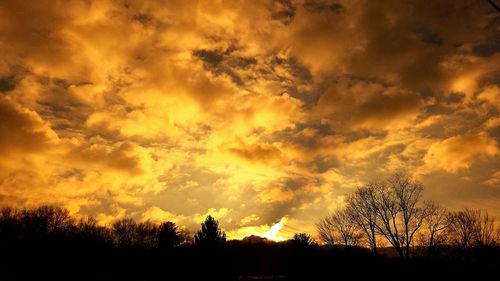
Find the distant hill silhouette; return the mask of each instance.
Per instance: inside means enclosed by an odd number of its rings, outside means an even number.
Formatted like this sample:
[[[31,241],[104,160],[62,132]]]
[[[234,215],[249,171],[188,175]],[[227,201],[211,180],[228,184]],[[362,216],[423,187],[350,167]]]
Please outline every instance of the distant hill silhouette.
[[[270,243],[274,242],[264,237],[255,235],[251,235],[244,237],[241,241],[244,243],[255,244]]]

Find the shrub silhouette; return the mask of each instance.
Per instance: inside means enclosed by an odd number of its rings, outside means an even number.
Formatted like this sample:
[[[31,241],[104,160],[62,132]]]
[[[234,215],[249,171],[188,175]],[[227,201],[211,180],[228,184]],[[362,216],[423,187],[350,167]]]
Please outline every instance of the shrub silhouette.
[[[292,241],[292,243],[296,246],[302,247],[306,247],[311,246],[316,244],[316,243],[312,237],[309,234],[305,233],[296,233],[293,238]]]

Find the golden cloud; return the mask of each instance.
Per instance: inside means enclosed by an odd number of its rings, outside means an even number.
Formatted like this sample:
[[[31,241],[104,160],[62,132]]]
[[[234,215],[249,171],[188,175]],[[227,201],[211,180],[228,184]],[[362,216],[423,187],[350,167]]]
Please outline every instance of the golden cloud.
[[[41,151],[58,144],[59,139],[56,133],[51,129],[50,124],[42,119],[36,112],[22,107],[11,100],[7,97],[0,97],[0,116],[3,116],[0,120],[0,151],[4,154],[10,154],[27,153]]]
[[[95,215],[103,225],[125,217],[154,221],[171,220],[195,229],[207,214],[218,217],[231,238],[250,234],[265,234],[285,216],[289,219],[277,235],[290,238],[295,230],[311,231],[314,219],[341,204],[343,195],[358,185],[396,169],[405,169],[427,181],[432,175],[452,173],[462,176],[456,183],[470,189],[465,179],[477,181],[484,189],[497,183],[499,90],[498,79],[500,60],[497,38],[497,13],[487,5],[476,5],[469,1],[410,2],[350,1],[129,1],[43,1],[29,2],[4,0],[0,2],[0,134],[0,205],[28,206],[42,204],[61,204],[77,215]],[[488,192],[469,191],[480,199]]]
[[[450,172],[454,173],[462,169],[469,168],[477,158],[486,157],[494,157],[498,155],[499,149],[496,140],[483,131],[477,134],[471,134],[456,136],[434,143],[430,146],[424,160],[429,169],[433,170],[437,170],[441,169]]]
[[[397,128],[411,123],[419,113],[421,102],[417,94],[393,87],[387,88],[380,84],[370,83],[365,82],[351,83],[342,80],[339,84],[329,88],[320,98],[316,110],[319,118],[323,122],[332,124],[333,126],[344,127],[354,130],[364,129],[369,130],[382,130],[388,128]]]

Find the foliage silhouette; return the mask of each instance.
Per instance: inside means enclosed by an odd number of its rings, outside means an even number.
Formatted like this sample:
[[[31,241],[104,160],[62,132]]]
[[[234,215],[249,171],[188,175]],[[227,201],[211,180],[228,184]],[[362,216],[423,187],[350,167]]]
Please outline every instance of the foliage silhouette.
[[[454,244],[464,249],[470,248],[475,246],[488,245],[493,245],[497,242],[499,237],[495,237],[499,232],[495,233],[494,224],[494,220],[490,217],[488,213],[478,209],[470,209],[466,208],[460,211],[452,212],[449,216],[449,236],[451,237]]]
[[[300,247],[307,247],[315,245],[316,243],[312,237],[309,234],[305,233],[296,233],[293,238],[292,241],[293,244]]]
[[[422,203],[420,201],[423,185],[403,174],[396,174],[384,180],[373,182],[359,188],[353,193],[349,195],[344,207],[325,217],[316,224],[316,228],[320,241],[328,245],[335,245],[340,242],[346,246],[359,244],[369,247],[374,254],[378,254],[377,245],[382,241],[390,244],[395,252],[403,259],[409,259],[411,253],[418,255],[421,249],[426,249],[426,254],[429,258],[437,254],[441,254],[446,251],[446,247],[469,249],[484,245],[488,247],[495,245],[500,241],[500,228],[495,231],[494,220],[487,213],[480,210],[467,209],[450,213],[444,208],[430,201]]]
[[[177,228],[176,224],[172,222],[164,222],[159,226],[158,235],[158,245],[162,248],[166,248],[171,249],[179,246],[185,241],[185,237],[181,234]]]
[[[205,246],[215,246],[223,244],[226,242],[226,236],[224,232],[220,230],[218,221],[210,215],[209,215],[201,225],[201,229],[196,233],[194,238],[196,245]]]
[[[207,218],[196,235],[195,243],[189,243],[174,223],[166,222],[157,225],[150,222],[137,222],[130,219],[122,219],[109,226],[100,226],[93,217],[73,218],[66,209],[50,206],[43,206],[38,208],[22,209],[4,208],[0,210],[0,280],[159,280],[225,280],[278,278],[290,280],[329,280],[346,273],[353,279],[383,277],[387,280],[397,279],[406,272],[412,272],[412,278],[422,278],[432,276],[449,278],[471,276],[477,279],[494,273],[500,264],[500,251],[496,234],[492,229],[492,219],[484,212],[462,210],[453,214],[473,218],[467,247],[463,247],[460,232],[454,231],[461,225],[463,220],[454,220],[452,224],[438,235],[446,238],[435,244],[435,250],[439,255],[428,256],[424,253],[419,255],[418,246],[413,249],[412,259],[406,260],[393,257],[397,254],[393,249],[379,246],[377,256],[370,249],[357,246],[318,245],[308,233],[297,233],[291,241],[275,242],[256,236],[227,241],[217,221],[211,217]],[[199,247],[207,241],[210,247]],[[391,272],[388,276],[382,272]],[[332,271],[332,264],[337,270]]]

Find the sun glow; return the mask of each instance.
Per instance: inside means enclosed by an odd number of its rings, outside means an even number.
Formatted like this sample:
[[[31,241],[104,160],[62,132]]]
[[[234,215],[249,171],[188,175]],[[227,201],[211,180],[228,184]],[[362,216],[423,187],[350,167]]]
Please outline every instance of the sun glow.
[[[282,229],[287,221],[287,217],[283,217],[278,223],[274,224],[271,228],[265,235],[266,238],[271,240],[278,241],[283,241],[287,239],[281,236],[277,236],[278,232]]]

